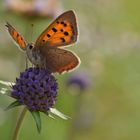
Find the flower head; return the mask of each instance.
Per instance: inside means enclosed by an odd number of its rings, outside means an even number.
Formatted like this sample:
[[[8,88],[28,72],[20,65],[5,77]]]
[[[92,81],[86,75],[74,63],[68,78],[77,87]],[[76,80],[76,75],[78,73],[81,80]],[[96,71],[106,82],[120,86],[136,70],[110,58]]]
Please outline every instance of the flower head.
[[[14,98],[18,100],[19,104],[24,105],[31,111],[40,111],[46,113],[47,113],[50,108],[54,106],[56,99],[58,86],[56,81],[53,75],[45,69],[35,68],[29,68],[24,71],[25,72],[20,73],[20,77],[16,79],[16,83],[15,84],[12,88],[13,88],[11,95]]]
[[[90,78],[88,74],[84,72],[80,72],[78,73],[78,72],[73,74],[68,78],[67,82],[67,86],[69,87],[74,86],[78,87],[80,91],[85,91],[87,88],[88,90],[88,88],[90,85]]]

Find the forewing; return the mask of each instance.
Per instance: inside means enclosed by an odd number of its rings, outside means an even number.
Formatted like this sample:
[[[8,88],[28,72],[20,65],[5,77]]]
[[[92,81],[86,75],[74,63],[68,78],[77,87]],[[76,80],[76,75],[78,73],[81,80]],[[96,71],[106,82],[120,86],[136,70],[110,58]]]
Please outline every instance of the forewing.
[[[56,47],[68,45],[76,42],[77,40],[77,36],[78,32],[77,29],[76,18],[74,13],[71,9],[70,11],[68,11],[59,16],[44,32],[40,35],[35,44],[36,47]]]
[[[26,42],[25,42],[23,37],[12,27],[8,22],[5,26],[8,28],[8,31],[13,39],[14,39],[15,43],[23,50],[26,50]]]
[[[43,54],[45,57],[45,62],[46,68],[48,68],[51,72],[55,73],[53,72],[63,73],[63,72],[71,70],[78,66],[78,65],[80,61],[78,57],[72,52],[67,50],[56,48],[49,48],[51,49],[46,49]]]

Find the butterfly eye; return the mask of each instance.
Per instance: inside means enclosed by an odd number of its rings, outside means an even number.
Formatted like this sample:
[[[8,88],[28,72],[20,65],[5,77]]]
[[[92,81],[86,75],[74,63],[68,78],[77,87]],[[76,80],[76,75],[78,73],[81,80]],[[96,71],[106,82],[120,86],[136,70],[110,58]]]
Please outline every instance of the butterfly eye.
[[[30,51],[33,47],[32,45],[29,45],[29,46]]]

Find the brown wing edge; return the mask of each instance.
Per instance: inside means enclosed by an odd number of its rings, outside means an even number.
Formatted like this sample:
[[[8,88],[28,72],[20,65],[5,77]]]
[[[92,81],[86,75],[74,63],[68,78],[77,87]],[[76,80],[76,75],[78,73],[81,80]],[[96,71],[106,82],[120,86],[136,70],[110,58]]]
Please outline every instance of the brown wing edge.
[[[74,31],[74,37],[73,42],[74,44],[77,40],[78,32],[78,28],[77,24],[76,15],[74,11],[72,10],[68,10],[70,11],[67,11],[61,15],[66,14],[66,16],[68,16],[72,22],[71,22],[73,27],[75,27],[73,31]]]

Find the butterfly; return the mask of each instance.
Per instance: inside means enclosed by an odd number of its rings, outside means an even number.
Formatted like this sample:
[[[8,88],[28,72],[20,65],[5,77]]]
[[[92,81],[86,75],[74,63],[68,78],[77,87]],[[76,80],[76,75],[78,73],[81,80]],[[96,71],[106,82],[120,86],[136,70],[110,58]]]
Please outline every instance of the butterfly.
[[[74,44],[77,40],[78,31],[77,27],[76,18],[74,12],[71,10],[65,12],[56,18],[41,34],[37,39],[34,44],[32,43],[26,43],[26,42],[22,36],[17,32],[15,28],[13,28],[8,22],[6,25],[7,29],[11,36],[21,49],[26,52],[28,58],[35,66],[48,69],[49,71],[53,73],[57,72],[61,74],[62,73],[67,71],[72,70],[77,67],[80,63],[80,59],[72,52],[63,48],[67,46],[66,45]]]

